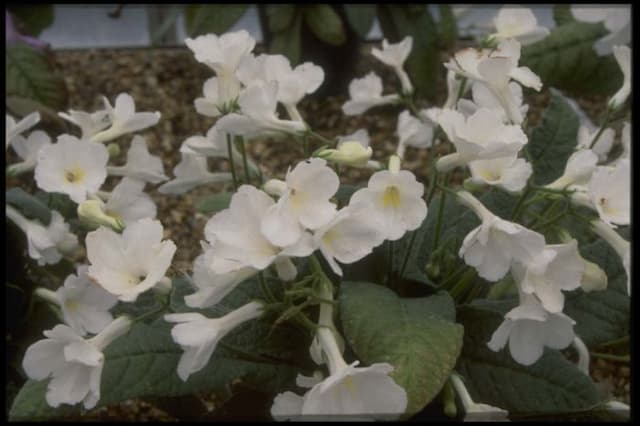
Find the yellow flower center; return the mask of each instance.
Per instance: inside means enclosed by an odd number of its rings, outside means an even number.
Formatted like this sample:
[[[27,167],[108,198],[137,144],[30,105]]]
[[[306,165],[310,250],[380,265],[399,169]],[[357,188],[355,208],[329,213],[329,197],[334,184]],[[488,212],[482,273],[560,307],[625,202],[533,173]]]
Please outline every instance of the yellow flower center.
[[[496,181],[500,179],[501,177],[499,174],[491,170],[482,170],[480,173],[483,178],[488,181]]]
[[[397,187],[392,185],[386,188],[383,194],[382,201],[383,207],[388,207],[390,206],[394,208],[398,208],[400,206],[401,202],[400,192]]]
[[[78,308],[78,304],[77,301],[73,300],[67,300],[65,303],[65,305],[68,311],[74,311]]]
[[[322,237],[322,241],[324,244],[325,245],[330,245],[334,242],[336,238],[336,233],[332,230],[328,230]]]
[[[75,184],[81,182],[84,177],[85,173],[85,171],[78,167],[74,167],[74,168],[64,170],[64,174],[65,180],[69,183]]]

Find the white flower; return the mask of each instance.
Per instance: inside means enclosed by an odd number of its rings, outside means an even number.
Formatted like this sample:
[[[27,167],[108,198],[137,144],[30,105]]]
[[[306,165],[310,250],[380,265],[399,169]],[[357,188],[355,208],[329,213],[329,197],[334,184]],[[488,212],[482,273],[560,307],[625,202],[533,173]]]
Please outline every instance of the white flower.
[[[57,143],[45,146],[39,150],[37,164],[35,170],[35,179],[39,188],[48,192],[59,192],[68,194],[73,201],[80,203],[86,200],[88,194],[95,194],[106,179],[107,173],[106,167],[109,157],[107,150],[103,145],[94,142],[82,141],[70,135],[64,134],[58,137]]]
[[[580,287],[585,267],[584,261],[578,252],[576,239],[565,244],[547,245],[543,251],[532,259],[526,264],[514,263],[512,267],[512,273],[522,292],[526,294],[535,294],[546,311],[553,313],[558,313],[562,311],[564,306],[564,296],[561,291],[569,291]]]
[[[365,167],[375,169],[381,169],[382,165],[378,161],[369,159],[373,153],[371,146],[370,145],[370,138],[366,129],[358,129],[352,134],[345,136],[338,136],[337,150],[340,159],[344,153],[348,156],[350,160],[344,163],[356,167]],[[362,163],[356,161],[355,165],[352,160],[356,157],[363,161]],[[362,148],[355,147],[353,144],[354,142],[360,144]],[[363,159],[366,153],[369,157],[365,163]],[[351,146],[343,148],[343,144],[347,144]],[[330,161],[337,161],[331,158],[326,158]],[[326,150],[332,152],[334,150]],[[355,155],[357,153],[360,155]]]
[[[508,421],[508,411],[487,404],[477,403],[473,401],[462,381],[458,374],[454,372],[451,372],[450,381],[459,397],[465,413],[464,422],[497,421]]]
[[[406,36],[402,41],[394,44],[389,44],[387,40],[383,39],[382,45],[383,49],[372,48],[372,55],[385,64],[392,67],[401,82],[403,93],[413,93],[413,88],[411,82],[407,74],[403,69],[404,63],[408,57],[412,49],[413,39],[411,36]]]
[[[397,154],[400,158],[404,157],[405,146],[412,146],[418,148],[427,148],[432,145],[433,133],[433,126],[413,116],[406,110],[399,114],[396,132],[399,141],[397,150]]]
[[[350,203],[364,202],[370,206],[371,214],[379,215],[382,223],[382,230],[383,238],[394,241],[400,239],[408,231],[415,230],[420,226],[427,214],[427,207],[425,202],[422,198],[424,191],[424,186],[416,180],[414,174],[406,170],[400,170],[396,172],[389,170],[383,170],[373,174],[368,182],[367,188],[363,188],[357,191],[352,195]]]
[[[598,161],[597,155],[592,151],[588,149],[581,149],[572,154],[567,161],[563,175],[553,182],[545,186],[546,188],[553,189],[563,189],[571,185],[584,185],[588,183],[592,175],[596,169],[596,165]]]
[[[506,125],[510,120],[505,110],[499,100],[484,83],[476,82],[471,83],[472,97],[473,101],[466,99],[459,99],[457,109],[466,116],[472,116],[479,108],[487,108],[492,110],[499,114],[502,120]],[[529,106],[523,103],[522,87],[518,84],[511,81],[508,85],[515,107],[519,109],[522,116],[526,116]]]
[[[33,344],[27,349],[22,365],[28,377],[33,380],[43,380],[52,376],[47,388],[46,400],[49,405],[55,408],[62,404],[75,404],[81,401],[87,410],[95,407],[100,398],[101,375],[104,363],[104,349],[112,342],[130,329],[132,322],[127,317],[121,316],[112,322],[97,335],[92,338],[85,340],[71,328],[65,325],[58,325],[51,330],[43,331],[46,338]]]
[[[299,121],[278,119],[276,110],[278,87],[277,82],[268,82],[257,81],[241,92],[238,98],[238,103],[242,114],[233,113],[223,116],[217,123],[219,130],[225,132],[250,138],[266,133],[280,132],[289,133],[300,133],[306,131],[306,125]]]
[[[226,182],[232,179],[231,173],[214,173],[208,171],[207,158],[204,155],[181,152],[181,161],[173,168],[174,179],[158,187],[158,192],[165,194],[182,194],[200,185],[212,183]]]
[[[345,115],[355,115],[360,114],[373,107],[381,105],[393,103],[399,100],[398,94],[382,95],[383,88],[381,79],[373,72],[369,72],[365,77],[352,80],[349,86],[350,99],[341,107]]]
[[[371,214],[369,204],[361,202],[351,202],[348,207],[341,209],[333,219],[326,225],[317,230],[314,234],[314,246],[318,246],[320,250],[332,269],[337,275],[342,276],[342,271],[336,260],[346,264],[354,263],[372,252],[373,248],[381,244],[384,240],[384,225],[380,220],[380,216]]]
[[[109,311],[117,304],[117,298],[100,287],[92,283],[88,278],[88,265],[81,265],[77,267],[77,273],[67,276],[62,287],[58,288],[56,292],[65,322],[69,326],[82,336],[88,333],[98,334],[114,319]]]
[[[194,104],[197,112],[203,115],[211,117],[217,117],[226,111],[227,106],[224,105],[224,102],[221,102],[218,90],[218,77],[212,77],[205,81],[203,88],[203,93],[204,97],[198,98],[195,99]]]
[[[472,209],[482,222],[480,226],[471,231],[465,238],[459,251],[459,256],[464,258],[465,263],[476,268],[480,277],[493,282],[500,280],[509,270],[513,261],[525,264],[529,263],[544,250],[545,244],[544,236],[515,223],[504,220],[490,212],[482,203],[466,191],[458,191],[457,196],[459,201],[463,204]]]
[[[318,328],[318,336],[331,373],[328,377],[316,384],[301,397],[292,392],[287,392],[277,395],[270,412],[276,420],[335,420],[376,419],[393,420],[403,414],[407,406],[407,392],[388,375],[393,371],[393,366],[387,363],[377,363],[367,367],[356,367],[360,361],[356,361],[349,365],[345,362],[341,354],[334,334],[329,328]],[[308,383],[300,382],[303,386]]]
[[[103,201],[98,199],[91,199],[83,202],[78,205],[77,212],[79,219],[86,229],[93,230],[103,226],[109,227],[117,232],[121,232],[126,226],[124,222],[120,219],[109,215],[105,213],[105,206]]]
[[[110,175],[121,176],[125,176],[151,183],[158,183],[169,179],[164,173],[164,169],[162,161],[159,157],[150,154],[148,150],[146,141],[143,136],[135,135],[132,140],[130,147],[127,153],[127,161],[125,165],[121,166],[108,166],[107,170]]]
[[[115,107],[111,106],[107,98],[103,97],[104,104],[109,116],[111,127],[92,136],[91,141],[102,143],[116,138],[127,133],[135,132],[157,124],[161,116],[160,112],[136,112],[134,99],[126,93],[122,93],[117,96],[115,103]]]
[[[324,80],[324,70],[310,62],[305,62],[292,69],[289,60],[282,55],[267,55],[263,54],[256,57],[246,56],[242,61],[236,75],[245,86],[249,86],[256,81],[260,80],[266,83],[277,82],[278,91],[277,100],[284,105],[291,119],[297,121],[302,121],[296,107],[305,95],[315,92],[320,86]]]
[[[537,91],[541,89],[542,83],[538,76],[526,67],[518,67],[521,45],[514,39],[502,40],[496,49],[490,51],[486,49],[481,51],[473,49],[465,49],[456,53],[453,59],[443,65],[449,69],[463,76],[476,81],[482,82],[498,100],[509,118],[515,124],[520,124],[523,120],[520,104],[508,85],[511,79],[515,80],[524,86],[532,88]]]
[[[166,321],[179,324],[172,328],[171,335],[174,341],[181,346],[184,352],[180,359],[177,369],[178,376],[185,382],[189,376],[205,367],[216,348],[219,341],[231,331],[247,321],[258,318],[262,315],[264,304],[257,301],[253,301],[219,318],[211,319],[197,313],[184,313],[168,314],[164,316]]]
[[[440,158],[436,164],[438,171],[444,172],[472,161],[500,158],[515,155],[528,142],[527,137],[520,126],[503,124],[500,115],[493,110],[485,108],[480,108],[472,115],[466,119],[462,114],[456,111],[447,109],[443,110],[437,117],[439,124],[449,139],[456,146],[456,152]]]
[[[7,148],[14,138],[19,135],[23,133],[30,128],[37,124],[40,120],[40,115],[38,111],[36,111],[26,116],[18,122],[10,115],[6,113],[6,140],[5,138],[6,148]]]
[[[549,33],[549,29],[537,25],[537,20],[531,9],[519,7],[513,7],[503,6],[494,20],[494,22],[497,32],[490,36],[498,40],[514,38],[524,46],[534,43],[546,37]]]
[[[123,221],[127,226],[141,219],[146,218],[155,219],[157,211],[156,205],[148,194],[144,193],[145,182],[135,179],[124,177],[118,184],[111,193],[104,207],[106,214]]]
[[[111,124],[111,119],[108,110],[100,110],[93,113],[88,113],[83,111],[73,110],[69,110],[68,113],[60,112],[57,114],[64,119],[80,127],[82,135],[81,134],[81,139],[85,139],[90,140],[95,135],[103,130]]]
[[[208,221],[205,227],[205,237],[211,244],[212,255],[208,265],[216,274],[224,274],[248,267],[263,271],[280,257],[294,256],[299,257],[310,255],[314,250],[311,235],[306,232],[301,232],[296,240],[290,244],[276,245],[269,241],[261,231],[261,222],[265,213],[275,205],[273,199],[263,192],[249,185],[242,185],[232,197],[229,208],[219,212]]]
[[[127,226],[121,235],[110,229],[102,227],[95,231],[89,233],[86,238],[87,256],[90,263],[89,270],[89,278],[126,303],[135,301],[139,294],[153,287],[162,280],[171,263],[176,247],[172,241],[161,241],[163,236],[163,227],[159,221],[146,218]]]
[[[30,133],[28,137],[26,138],[21,135],[17,135],[12,139],[11,144],[18,156],[24,160],[19,163],[8,166],[7,173],[14,175],[34,169],[37,163],[38,154],[41,148],[48,145],[51,145],[51,138],[43,131],[37,130]]]
[[[272,243],[283,247],[293,244],[299,240],[305,229],[315,230],[328,223],[336,215],[336,205],[328,200],[337,192],[339,185],[339,179],[335,172],[327,165],[325,159],[313,158],[308,160],[298,163],[294,169],[287,172],[280,199],[264,213],[260,228],[263,235]]]
[[[236,72],[242,59],[252,51],[255,45],[255,41],[245,29],[239,31],[226,33],[220,36],[213,34],[202,35],[193,39],[187,38],[184,43],[194,52],[196,60],[207,65],[216,73],[217,81],[217,92],[218,106],[224,105],[234,101],[240,90],[240,82],[236,76]]]
[[[609,108],[616,109],[623,105],[631,91],[631,49],[627,46],[613,46],[613,50],[614,56],[623,73],[623,85],[612,97],[609,102]]]
[[[585,123],[580,126],[578,130],[578,138],[577,149],[580,150],[591,149],[597,156],[599,162],[607,161],[606,160],[613,145],[615,134],[614,130],[610,128],[606,128],[601,134],[593,148],[590,148],[591,143],[598,132],[599,129],[591,127],[589,123]]]
[[[201,136],[192,136],[186,139],[182,144],[180,150],[181,153],[185,153],[198,154],[202,156],[206,156],[228,158],[228,151],[227,142],[224,133],[220,131],[217,124],[209,129],[205,137]],[[235,149],[235,145],[232,143],[232,151],[234,156],[240,156],[240,153]]]
[[[58,263],[61,259],[63,254],[72,254],[79,248],[77,236],[69,231],[69,225],[65,222],[63,217],[55,210],[51,210],[51,220],[48,226],[44,226],[37,221],[27,219],[11,206],[6,205],[6,214],[27,236],[29,256],[37,261],[39,265],[53,264]]]
[[[462,79],[457,76],[456,73],[449,69],[446,76],[447,88],[447,98],[442,108],[455,108],[456,101],[459,95],[462,96],[469,90],[471,86],[466,83],[463,89],[463,93],[460,93],[461,83],[462,85]]]
[[[514,155],[485,160],[477,160],[469,162],[468,166],[471,173],[471,181],[480,184],[485,184],[499,187],[509,192],[517,192],[522,190],[533,171],[530,163],[514,154]]]
[[[338,148],[342,142],[355,141],[361,144],[364,148],[368,148],[370,145],[370,137],[366,129],[359,129],[349,135],[343,136],[337,136],[338,144]]]
[[[562,313],[549,313],[542,307],[535,297],[531,295],[520,295],[520,305],[507,313],[504,321],[493,334],[488,346],[491,350],[496,352],[502,349],[508,341],[511,355],[516,362],[526,366],[534,364],[542,355],[545,347],[556,349],[564,349],[572,343],[575,336],[573,328],[575,321]]]
[[[224,274],[216,274],[209,265],[213,263],[212,257],[217,254],[212,250],[206,250],[203,254],[197,257],[194,262],[192,280],[198,290],[195,293],[185,296],[185,302],[188,306],[196,308],[205,308],[213,306],[217,304],[239,284],[258,272],[256,269],[249,267],[242,268],[236,271],[229,272]]]
[[[627,277],[627,288],[629,296],[630,294],[630,242],[625,240],[607,223],[601,220],[592,221],[592,230],[613,248],[615,252],[619,255],[623,264]]]
[[[597,211],[601,219],[608,224],[625,225],[630,225],[631,201],[631,177],[630,162],[627,158],[618,162],[614,167],[602,166],[597,167],[592,176],[589,185],[589,195],[591,202]]]
[[[627,7],[596,7],[580,5],[581,6],[571,5],[571,11],[576,20],[585,22],[594,23],[604,21],[604,27],[611,32],[594,43],[594,50],[601,56],[611,54],[613,46],[627,44],[631,41],[631,10]]]

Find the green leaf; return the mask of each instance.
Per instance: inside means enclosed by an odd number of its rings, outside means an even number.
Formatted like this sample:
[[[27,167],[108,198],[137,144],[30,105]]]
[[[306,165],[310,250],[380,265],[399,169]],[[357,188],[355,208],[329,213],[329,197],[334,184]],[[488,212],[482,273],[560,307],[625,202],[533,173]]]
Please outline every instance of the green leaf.
[[[170,35],[169,31],[173,30],[175,37],[177,19],[183,10],[182,6],[173,5],[175,6],[160,6],[162,9],[157,9],[158,17],[162,20],[155,25],[156,20],[149,17],[148,26],[149,28],[151,44],[155,46],[159,45],[165,35]],[[151,7],[158,8],[159,6],[151,6]],[[171,40],[170,36],[167,40]]]
[[[553,94],[549,106],[544,112],[541,124],[533,130],[529,142],[525,147],[531,160],[533,169],[533,182],[538,185],[545,185],[557,179],[563,174],[566,163],[577,143],[577,135],[579,124],[579,119],[569,104],[558,95]]]
[[[50,193],[39,190],[33,195],[39,200],[46,205],[49,209],[58,211],[66,220],[77,217],[77,210],[78,204],[69,198],[68,194],[58,193]]]
[[[22,44],[17,44],[6,47],[6,88],[8,96],[16,96],[33,99],[57,111],[66,109],[67,103],[67,92],[64,80],[52,67],[43,53]]]
[[[229,207],[233,193],[225,192],[213,194],[200,198],[196,203],[196,210],[201,213],[209,215],[225,209]]]
[[[551,31],[550,35],[539,42],[523,48],[520,65],[528,67],[541,78],[545,85],[583,95],[611,95],[622,86],[623,75],[613,56],[598,56],[593,48],[593,44],[599,39],[608,34],[602,23],[593,24],[574,21],[557,27]]]
[[[296,14],[296,6],[289,4],[271,4],[266,6],[266,12],[269,30],[274,33],[279,32],[286,31],[292,22]]]
[[[19,31],[23,34],[36,37],[45,29],[52,25],[54,20],[54,10],[53,5],[12,5],[7,7],[11,13],[18,20]]]
[[[592,409],[600,403],[599,394],[592,380],[581,372],[576,366],[563,357],[559,351],[546,349],[542,357],[532,366],[523,366],[512,360],[508,347],[498,352],[493,352],[486,346],[493,333],[501,323],[503,319],[502,315],[492,310],[483,309],[476,306],[463,306],[458,312],[458,321],[462,323],[465,329],[463,349],[456,369],[463,377],[467,388],[474,401],[488,404],[508,410],[511,416],[579,412]]]
[[[265,341],[272,323],[264,319],[255,320],[244,324],[222,339],[204,370],[192,374],[185,383],[177,376],[176,368],[183,351],[171,338],[170,331],[173,325],[165,321],[160,317],[150,324],[139,322],[134,325],[129,333],[117,340],[105,350],[105,364],[102,375],[100,405],[105,405],[132,398],[187,395],[202,391],[221,393],[233,392],[235,385],[241,382],[248,387],[274,393],[292,385],[296,375],[302,370],[294,362],[302,357],[297,351],[301,347],[306,353],[309,342],[300,343],[300,338],[295,329],[285,327],[279,328]],[[11,421],[46,419],[57,417],[69,412],[69,407],[54,409],[47,405],[44,397],[48,380],[37,382],[29,380],[17,396],[10,412]],[[214,308],[202,311],[211,317],[221,316],[259,296],[259,289],[254,279],[243,283],[220,304]],[[191,292],[184,280],[174,280],[174,299]],[[184,307],[184,303],[171,303],[174,308]]]
[[[229,30],[245,13],[249,5],[247,4],[202,4],[200,5],[187,5],[184,10],[185,20],[185,26],[187,33],[190,37],[211,33],[219,35]]]
[[[293,19],[293,23],[283,31],[272,34],[272,38],[270,44],[270,54],[282,54],[290,60],[292,65],[295,65],[299,63],[301,54],[301,29],[302,17],[298,12]]]
[[[348,22],[361,39],[365,40],[370,31],[376,16],[377,10],[376,5],[364,4],[344,4],[343,6]]]
[[[405,67],[418,94],[428,97],[435,96],[438,78],[444,73],[439,58],[437,28],[433,19],[425,5],[412,6],[404,5],[386,5],[379,5],[378,16],[383,34],[392,43],[398,43],[406,36],[413,36],[413,48],[406,63]]]
[[[39,111],[41,118],[41,124],[50,125],[55,126],[58,133],[63,133],[68,130],[66,123],[60,116],[58,116],[56,111],[36,100],[19,96],[7,96],[5,99],[7,109],[15,116],[23,117],[35,111]]]
[[[597,264],[604,270],[608,278],[608,286],[606,290],[586,293],[579,289],[567,295],[564,313],[576,321],[575,332],[589,347],[619,338],[629,334],[631,301],[627,291],[627,278],[620,258],[617,254],[608,244],[600,239],[588,245],[581,247],[580,251],[584,258]]]
[[[341,18],[329,4],[317,4],[306,7],[304,13],[305,21],[311,30],[318,38],[326,43],[333,45],[340,45],[346,42],[346,36],[344,27]]]
[[[360,282],[342,282],[339,299],[341,323],[347,340],[360,361],[365,365],[386,361],[395,367],[392,376],[396,382],[406,390],[408,398],[407,415],[414,414],[428,404],[440,391],[454,366],[461,349],[463,329],[460,325],[453,323],[455,312],[453,301],[447,293],[442,292],[427,298],[399,298],[389,289],[375,284]]]
[[[446,49],[453,48],[458,37],[457,30],[457,22],[450,5],[448,4],[439,4],[440,19],[438,23],[438,30],[440,46]]]
[[[6,191],[6,202],[17,208],[25,217],[32,219],[36,219],[46,226],[48,226],[51,220],[51,212],[47,205],[45,204],[37,198],[27,193],[21,188],[16,187]]]
[[[571,12],[571,6],[568,4],[557,4],[553,6],[553,16],[556,26],[559,26],[571,23],[576,21]]]

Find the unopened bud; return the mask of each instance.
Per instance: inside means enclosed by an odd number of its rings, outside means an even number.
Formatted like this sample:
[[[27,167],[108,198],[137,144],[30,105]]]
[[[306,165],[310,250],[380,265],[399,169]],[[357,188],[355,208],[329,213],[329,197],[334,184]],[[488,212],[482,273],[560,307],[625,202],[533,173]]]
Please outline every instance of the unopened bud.
[[[119,156],[121,152],[121,150],[118,144],[114,143],[111,143],[106,146],[110,158],[113,158]]]
[[[360,143],[356,141],[349,141],[347,142],[342,142],[337,149],[325,149],[318,152],[316,156],[335,163],[348,165],[356,167],[365,167],[372,155],[372,147],[365,147]]]
[[[87,200],[79,205],[77,212],[81,222],[89,228],[94,229],[100,226],[106,226],[111,228],[117,232],[121,232],[124,230],[125,226],[124,222],[120,219],[106,214],[103,210],[103,202],[96,200]]]
[[[608,285],[608,278],[604,270],[594,263],[583,259],[585,267],[581,282],[581,288],[586,292],[596,291],[600,291],[606,289]]]
[[[262,186],[264,191],[271,195],[280,196],[288,189],[285,182],[281,180],[277,179],[271,179]]]

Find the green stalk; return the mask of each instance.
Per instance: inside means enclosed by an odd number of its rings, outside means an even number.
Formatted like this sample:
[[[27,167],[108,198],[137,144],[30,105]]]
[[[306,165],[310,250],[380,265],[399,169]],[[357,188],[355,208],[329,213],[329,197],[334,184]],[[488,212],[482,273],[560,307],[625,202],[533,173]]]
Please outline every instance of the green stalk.
[[[275,302],[277,300],[272,293],[269,288],[265,281],[264,276],[262,271],[261,270],[258,274],[259,282],[261,288],[267,299],[271,303]]]
[[[604,120],[598,132],[594,137],[591,143],[590,144],[589,149],[593,149],[594,146],[604,131],[608,123],[611,116],[612,109],[608,107],[606,111],[605,119]]]
[[[244,173],[245,183],[247,184],[251,184],[250,180],[250,176],[247,157],[244,138],[241,136],[236,137],[237,142],[242,156]]]
[[[238,190],[238,183],[235,166],[233,156],[233,147],[230,133],[226,135],[228,152],[230,166],[230,170],[232,175],[232,179],[234,184],[234,190]]]
[[[516,221],[519,217],[521,213],[525,201],[527,197],[531,191],[531,188],[528,181],[527,180],[527,184],[523,192],[516,205],[512,211],[511,217],[511,221]]]

